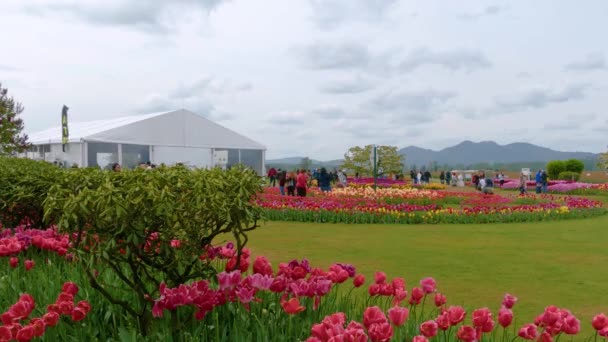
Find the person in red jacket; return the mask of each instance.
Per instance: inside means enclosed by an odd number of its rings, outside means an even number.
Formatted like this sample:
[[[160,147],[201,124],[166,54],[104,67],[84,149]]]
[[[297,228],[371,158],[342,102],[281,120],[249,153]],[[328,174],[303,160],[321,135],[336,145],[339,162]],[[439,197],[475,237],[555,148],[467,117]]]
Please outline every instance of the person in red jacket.
[[[273,166],[268,172],[268,176],[270,185],[273,187],[277,186],[276,185],[276,181],[277,171]]]
[[[301,197],[305,197],[306,196],[307,182],[308,178],[306,174],[305,170],[299,170],[296,182],[296,187],[297,195]]]

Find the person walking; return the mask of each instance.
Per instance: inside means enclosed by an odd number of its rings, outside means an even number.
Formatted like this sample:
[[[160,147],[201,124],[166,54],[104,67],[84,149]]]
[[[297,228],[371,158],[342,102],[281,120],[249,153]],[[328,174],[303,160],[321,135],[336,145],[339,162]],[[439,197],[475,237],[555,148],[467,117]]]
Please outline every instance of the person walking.
[[[520,176],[519,183],[520,196],[526,194],[527,190],[527,179],[524,173],[522,172]]]
[[[318,178],[318,183],[320,188],[322,192],[330,192],[331,190],[331,178],[326,169],[326,168],[322,167],[320,171]]]
[[[428,184],[429,184],[431,179],[431,175],[430,170],[429,172],[428,170],[424,172],[425,183]]]
[[[443,184],[445,184],[445,172],[442,170],[440,173],[439,180],[440,178],[440,183]]]
[[[547,193],[548,189],[548,175],[546,171],[542,169],[541,178],[542,193]]]
[[[300,171],[296,178],[296,191],[298,196],[301,197],[305,197],[306,195],[308,177],[306,171],[304,170],[300,170]]]
[[[419,170],[416,176],[416,184],[420,185],[422,180],[422,174]]]
[[[502,188],[504,184],[505,180],[505,177],[503,172],[500,172],[498,176],[499,184],[500,184],[500,188]]]
[[[297,179],[295,178],[297,178],[296,174],[292,171],[293,172],[290,172],[286,179],[287,191],[287,195],[290,196],[295,196],[296,183]]]
[[[285,187],[287,179],[287,175],[285,170],[284,170],[280,172],[278,176],[279,184],[279,189],[282,196],[286,195],[285,194]]]
[[[277,171],[273,166],[268,172],[269,183],[272,187],[276,186],[276,181]]]
[[[542,187],[542,171],[539,169],[535,176],[536,188],[536,193],[539,194],[541,193]]]
[[[410,176],[412,184],[416,184],[416,173],[412,170],[410,170]]]
[[[449,187],[451,185],[452,177],[452,173],[451,171],[447,171],[445,175],[446,183]]]

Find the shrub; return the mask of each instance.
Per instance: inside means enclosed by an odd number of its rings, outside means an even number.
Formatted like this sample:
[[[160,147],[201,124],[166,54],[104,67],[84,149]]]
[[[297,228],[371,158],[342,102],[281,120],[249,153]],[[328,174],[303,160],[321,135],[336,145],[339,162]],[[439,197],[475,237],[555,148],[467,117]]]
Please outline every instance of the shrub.
[[[549,161],[546,167],[548,175],[550,179],[558,179],[560,173],[566,171],[566,163],[563,161],[559,160]]]
[[[0,157],[0,223],[4,226],[11,227],[15,227],[21,224],[25,224],[41,228],[43,215],[43,202],[49,189],[57,180],[61,174],[62,170],[54,165],[44,162],[12,157]]]
[[[235,240],[238,253],[236,260],[238,265],[241,250],[247,241],[246,232],[255,228],[260,217],[260,209],[254,205],[252,199],[261,189],[261,181],[253,171],[236,167],[224,172],[220,169],[204,170],[189,170],[183,167],[148,169],[125,170],[119,173],[96,170],[75,170],[65,173],[59,182],[50,189],[45,205],[45,218],[55,220],[61,232],[73,234],[77,258],[83,265],[92,286],[113,304],[119,305],[136,320],[142,334],[146,335],[150,322],[150,298],[157,297],[159,284],[165,282],[170,288],[194,279],[211,279],[216,273],[210,260],[200,257],[218,234],[232,234]],[[104,283],[103,272],[109,272],[121,279],[120,283]]]
[[[565,165],[566,171],[567,171],[579,174],[583,172],[584,168],[584,164],[582,161],[575,159],[570,159],[566,161],[565,160]]]
[[[559,174],[558,177],[559,180],[569,180],[578,181],[580,177],[580,173],[573,172],[569,171],[564,171]]]

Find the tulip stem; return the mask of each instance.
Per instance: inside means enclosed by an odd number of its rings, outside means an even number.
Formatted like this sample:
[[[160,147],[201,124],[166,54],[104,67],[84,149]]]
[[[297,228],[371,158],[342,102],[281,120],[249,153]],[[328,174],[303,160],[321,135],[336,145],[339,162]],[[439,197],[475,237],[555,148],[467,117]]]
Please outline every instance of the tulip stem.
[[[597,342],[598,335],[598,331],[596,331],[594,339],[594,342]]]
[[[425,303],[427,296],[427,295],[426,293],[423,299],[422,304],[421,314],[420,316],[421,320],[424,320],[424,313]]]

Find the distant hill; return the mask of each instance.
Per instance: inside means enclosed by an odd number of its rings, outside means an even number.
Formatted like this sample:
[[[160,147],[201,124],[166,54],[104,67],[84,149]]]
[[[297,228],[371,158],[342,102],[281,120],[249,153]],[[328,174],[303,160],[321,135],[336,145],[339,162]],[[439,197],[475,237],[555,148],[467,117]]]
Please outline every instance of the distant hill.
[[[492,141],[484,141],[476,143],[469,141],[464,141],[456,145],[437,151],[411,146],[399,150],[399,153],[406,155],[406,162],[408,166],[413,165],[428,165],[435,162],[441,165],[470,165],[483,163],[492,164],[505,164],[522,163],[545,162],[552,160],[567,159],[594,160],[598,155],[586,152],[563,152],[527,143],[515,143],[504,145],[500,145]]]
[[[419,168],[423,166],[430,167],[433,163],[440,166],[461,167],[475,166],[475,168],[481,168],[485,166],[498,166],[507,170],[517,170],[523,167],[537,168],[542,167],[550,160],[578,159],[584,161],[587,169],[592,169],[597,155],[592,153],[584,152],[563,152],[527,143],[515,143],[504,145],[500,145],[492,141],[484,141],[478,142],[464,141],[456,145],[436,151],[415,146],[408,146],[398,151],[406,156],[406,167],[411,169],[414,165]],[[266,161],[267,167],[295,168],[299,166],[303,157],[291,157]],[[324,166],[330,168],[339,167],[342,160],[321,161],[312,159],[312,167]]]

